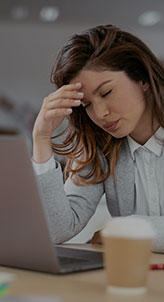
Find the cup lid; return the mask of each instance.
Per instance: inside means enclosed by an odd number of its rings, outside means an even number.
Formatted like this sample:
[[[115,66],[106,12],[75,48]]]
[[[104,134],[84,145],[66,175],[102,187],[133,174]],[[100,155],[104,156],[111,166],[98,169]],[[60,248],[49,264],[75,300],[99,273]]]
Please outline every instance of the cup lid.
[[[149,221],[146,220],[141,218],[128,216],[129,217],[115,217],[110,219],[107,223],[103,230],[101,232],[103,237],[115,237],[134,238],[132,239],[139,238],[154,238],[155,236],[155,231],[154,231],[152,226]]]

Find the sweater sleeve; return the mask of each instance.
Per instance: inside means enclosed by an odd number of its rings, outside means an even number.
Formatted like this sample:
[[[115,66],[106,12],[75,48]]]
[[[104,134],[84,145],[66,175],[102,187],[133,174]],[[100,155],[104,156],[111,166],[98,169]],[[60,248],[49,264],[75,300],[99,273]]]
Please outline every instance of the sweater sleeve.
[[[56,164],[56,168],[48,170],[47,172],[36,176],[38,183],[44,210],[46,217],[52,241],[55,245],[61,243],[70,239],[81,231],[86,225],[91,217],[95,212],[98,204],[104,192],[104,184],[95,184],[82,186],[78,186],[73,183],[69,177],[64,186],[63,180],[63,176],[60,165],[57,161]]]
[[[36,163],[33,159],[32,157],[32,165],[36,175],[40,175],[45,173],[50,170],[54,168],[56,168],[56,162],[53,156],[46,162],[44,163]]]

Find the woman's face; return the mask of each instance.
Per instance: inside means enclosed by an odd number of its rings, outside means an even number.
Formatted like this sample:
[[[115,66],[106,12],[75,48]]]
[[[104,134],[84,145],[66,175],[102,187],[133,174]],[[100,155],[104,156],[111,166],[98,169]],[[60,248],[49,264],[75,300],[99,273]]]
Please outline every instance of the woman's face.
[[[124,71],[104,71],[82,70],[71,82],[73,83],[80,82],[82,85],[81,91],[85,94],[82,100],[82,104],[91,120],[96,124],[114,137],[119,138],[130,135],[135,139],[139,141],[139,137],[142,136],[143,130],[146,131],[145,127],[149,126],[149,122],[151,125],[151,115],[144,97],[144,91],[148,89],[147,82],[144,86],[141,82],[136,83],[129,78]]]

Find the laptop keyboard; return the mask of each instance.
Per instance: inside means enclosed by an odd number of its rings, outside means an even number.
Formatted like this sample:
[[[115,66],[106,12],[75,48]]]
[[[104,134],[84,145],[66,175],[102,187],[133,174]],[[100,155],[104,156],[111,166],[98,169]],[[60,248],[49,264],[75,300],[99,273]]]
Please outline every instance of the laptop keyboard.
[[[81,271],[93,269],[102,268],[103,264],[102,253],[98,252],[92,252],[94,251],[76,249],[63,247],[61,246],[55,246],[58,256],[58,258],[62,271],[69,272]]]

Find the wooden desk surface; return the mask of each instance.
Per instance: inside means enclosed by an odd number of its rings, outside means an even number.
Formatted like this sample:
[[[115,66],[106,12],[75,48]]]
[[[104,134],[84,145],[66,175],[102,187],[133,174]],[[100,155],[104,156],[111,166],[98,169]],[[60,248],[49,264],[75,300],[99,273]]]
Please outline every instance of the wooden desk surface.
[[[133,302],[137,301],[148,302],[164,302],[164,270],[158,271],[149,271],[148,282],[148,293],[142,296],[134,297],[131,296],[127,297],[112,295],[106,291],[106,287],[105,270],[98,270],[87,272],[78,273],[61,276],[16,269],[8,268],[4,267],[0,267],[0,271],[3,271],[13,273],[16,275],[16,280],[11,283],[10,288],[10,294],[21,294],[53,296],[57,296],[61,298],[61,302],[63,301],[70,302],[87,302],[91,301],[96,302]],[[164,254],[152,254],[152,263],[164,263]]]

